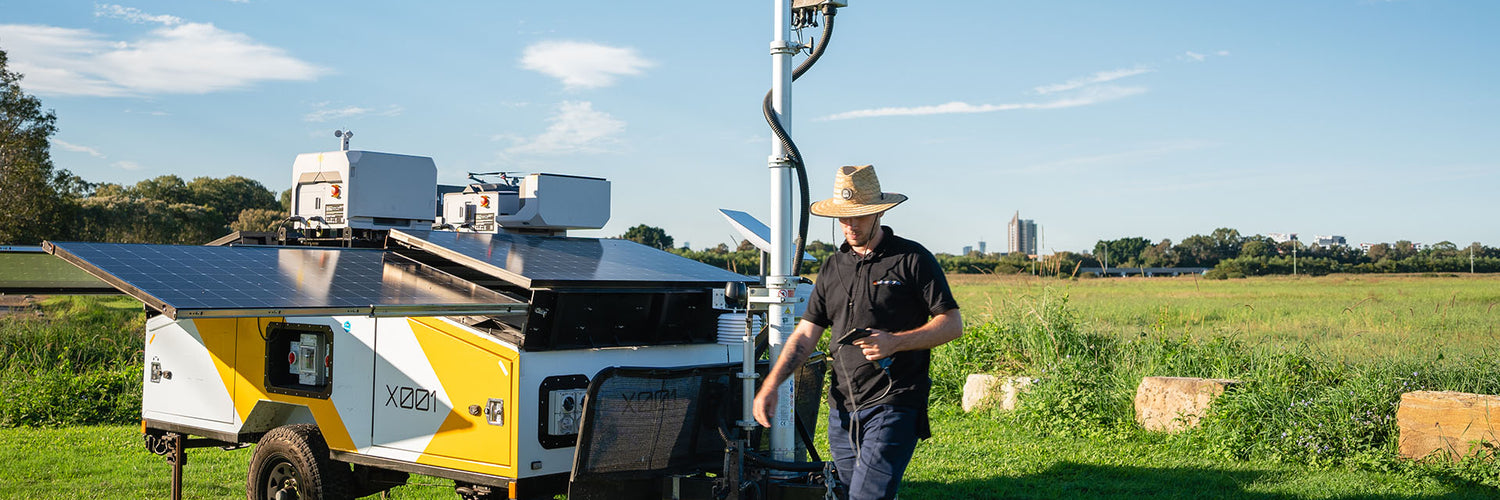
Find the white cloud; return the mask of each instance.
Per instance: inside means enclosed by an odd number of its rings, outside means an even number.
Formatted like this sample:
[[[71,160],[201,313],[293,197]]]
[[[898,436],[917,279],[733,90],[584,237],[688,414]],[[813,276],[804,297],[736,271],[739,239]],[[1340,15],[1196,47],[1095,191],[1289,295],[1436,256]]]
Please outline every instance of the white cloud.
[[[91,147],[73,144],[57,139],[53,139],[51,143],[67,151],[80,152],[85,153],[95,158],[105,159],[106,156],[97,150]]]
[[[504,150],[510,154],[528,154],[551,155],[577,153],[602,153],[614,150],[622,143],[617,137],[625,131],[626,123],[604,112],[594,110],[590,101],[575,102],[565,101],[559,105],[558,112],[548,120],[550,124],[547,130],[533,138],[518,140],[517,144]]]
[[[966,114],[1031,109],[1058,109],[1085,106],[1145,93],[1147,89],[1140,87],[1101,86],[1087,88],[1070,97],[1064,97],[1045,102],[994,104],[973,104],[956,101],[938,105],[907,107],[888,107],[842,112],[820,118],[820,120],[835,120],[891,116],[915,116],[949,114]]]
[[[182,23],[182,19],[175,16],[165,15],[152,15],[135,8],[111,4],[102,5],[96,4],[94,13],[95,17],[115,18],[138,24],[145,23],[155,23],[170,26]]]
[[[620,75],[641,75],[644,69],[654,66],[654,63],[641,57],[634,49],[608,46],[585,42],[563,41],[546,41],[533,44],[525,48],[520,62],[522,68],[535,71],[561,80],[567,90],[607,87],[614,84]]]
[[[1192,62],[1203,62],[1211,57],[1224,57],[1230,55],[1230,52],[1226,50],[1221,50],[1208,54],[1200,53],[1192,51],[1186,51],[1181,55],[1177,57],[1178,60]]]
[[[96,8],[96,16],[160,26],[133,40],[114,40],[90,30],[37,25],[0,24],[0,40],[4,41],[14,71],[25,74],[28,89],[42,95],[134,96],[157,94],[198,94],[242,88],[264,81],[305,81],[314,79],[327,71],[289,55],[284,50],[257,42],[245,34],[226,31],[207,23],[188,22],[174,16],[148,14],[133,8],[105,5]]]
[[[1070,173],[1101,165],[1113,168],[1150,162],[1173,153],[1217,147],[1222,144],[1216,142],[1187,140],[1155,145],[1126,151],[1073,157],[1025,166],[1008,172],[1013,174]]]
[[[319,109],[309,113],[304,116],[304,121],[313,122],[324,122],[330,120],[347,118],[368,113],[369,109],[356,106],[350,106],[341,108]]]
[[[1045,94],[1078,89],[1087,86],[1152,72],[1152,69],[1144,67],[1137,67],[1105,71],[1101,71],[1085,77],[1076,78],[1063,83],[1039,86],[1032,89],[1039,94]]]
[[[114,167],[129,171],[136,171],[142,168],[137,162],[131,161],[117,161],[112,164]]]
[[[343,119],[366,115],[377,116],[399,116],[405,109],[399,106],[392,105],[383,110],[378,111],[368,108],[357,106],[350,106],[330,108],[326,102],[315,104],[315,110],[304,116],[304,121],[311,122],[323,122]]]

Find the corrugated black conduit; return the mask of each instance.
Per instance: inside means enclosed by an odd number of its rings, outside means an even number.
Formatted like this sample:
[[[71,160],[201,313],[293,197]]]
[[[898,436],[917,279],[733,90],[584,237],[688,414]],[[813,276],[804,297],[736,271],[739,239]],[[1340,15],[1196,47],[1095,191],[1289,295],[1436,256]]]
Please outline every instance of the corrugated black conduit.
[[[798,232],[794,257],[793,276],[800,276],[806,244],[810,211],[810,200],[809,185],[804,161],[800,151],[781,125],[779,118],[772,106],[772,91],[768,91],[763,100],[763,114],[770,127],[787,152],[797,175],[800,194]],[[831,39],[837,7],[831,4],[824,4],[822,12],[825,18],[821,39],[807,59],[794,70],[792,77],[793,82],[800,77],[816,63],[825,51]]]

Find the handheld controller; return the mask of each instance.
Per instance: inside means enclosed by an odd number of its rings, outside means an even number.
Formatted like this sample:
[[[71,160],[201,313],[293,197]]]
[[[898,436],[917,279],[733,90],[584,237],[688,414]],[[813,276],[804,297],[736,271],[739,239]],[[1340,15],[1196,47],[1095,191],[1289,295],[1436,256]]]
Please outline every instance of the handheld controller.
[[[856,341],[870,336],[873,332],[866,328],[853,328],[839,339],[838,343],[844,345],[853,345]],[[879,366],[883,370],[888,370],[892,362],[892,357],[888,356],[879,360],[873,362]]]

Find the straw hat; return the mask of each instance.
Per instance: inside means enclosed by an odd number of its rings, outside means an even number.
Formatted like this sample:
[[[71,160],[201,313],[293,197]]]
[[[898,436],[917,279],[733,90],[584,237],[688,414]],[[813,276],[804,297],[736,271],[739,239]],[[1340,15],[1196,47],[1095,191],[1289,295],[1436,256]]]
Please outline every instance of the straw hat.
[[[816,215],[833,218],[865,216],[885,211],[907,200],[906,196],[901,194],[882,192],[873,165],[845,166],[838,169],[834,183],[834,197],[816,202],[811,205],[811,212]]]

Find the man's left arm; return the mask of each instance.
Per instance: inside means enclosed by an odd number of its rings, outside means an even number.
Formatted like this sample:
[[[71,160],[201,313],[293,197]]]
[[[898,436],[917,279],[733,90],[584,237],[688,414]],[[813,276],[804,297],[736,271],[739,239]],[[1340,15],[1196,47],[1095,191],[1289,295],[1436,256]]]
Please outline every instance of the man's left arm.
[[[930,349],[959,338],[962,334],[962,320],[960,311],[955,307],[932,317],[923,325],[915,329],[899,332],[891,332],[872,328],[870,336],[855,341],[854,345],[860,347],[867,360],[874,361],[888,357],[902,351]]]

